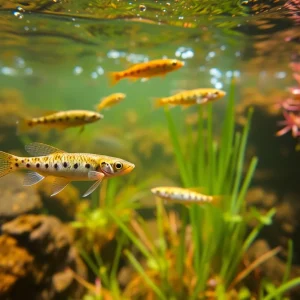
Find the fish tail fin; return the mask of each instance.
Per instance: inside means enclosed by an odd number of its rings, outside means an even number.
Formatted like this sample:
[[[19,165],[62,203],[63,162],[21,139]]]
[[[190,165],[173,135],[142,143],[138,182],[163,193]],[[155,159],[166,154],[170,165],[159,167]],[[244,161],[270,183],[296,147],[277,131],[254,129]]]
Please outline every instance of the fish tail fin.
[[[219,207],[221,206],[221,202],[223,202],[226,197],[227,196],[221,195],[215,195],[214,194],[213,199],[211,203],[213,205]]]
[[[24,133],[30,130],[31,127],[28,124],[28,120],[24,118],[17,120],[17,135]]]
[[[14,169],[12,165],[12,161],[14,157],[14,156],[8,153],[1,151],[0,152],[0,177],[2,177],[14,171]]]
[[[115,85],[120,79],[120,75],[119,72],[109,72],[108,75],[110,83],[111,86]]]
[[[154,98],[154,102],[153,107],[155,108],[159,108],[163,106],[164,106],[164,104],[161,100],[161,98]]]
[[[99,112],[99,110],[100,112],[102,108],[100,104],[96,104],[95,106],[94,104],[94,109]]]

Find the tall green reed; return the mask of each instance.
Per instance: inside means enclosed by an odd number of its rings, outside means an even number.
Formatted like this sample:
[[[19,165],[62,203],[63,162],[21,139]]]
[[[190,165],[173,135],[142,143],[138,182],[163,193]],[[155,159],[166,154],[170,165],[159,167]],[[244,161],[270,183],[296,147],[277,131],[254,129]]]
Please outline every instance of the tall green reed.
[[[221,196],[221,202],[216,206],[208,204],[202,206],[194,205],[187,208],[183,206],[179,207],[181,222],[178,245],[171,245],[165,234],[163,222],[166,218],[161,201],[157,201],[156,208],[156,223],[158,231],[158,237],[155,241],[149,233],[145,221],[139,215],[135,221],[126,223],[116,215],[110,212],[112,219],[140,252],[146,260],[146,264],[141,263],[131,251],[127,249],[123,252],[136,271],[159,299],[177,299],[186,296],[186,287],[183,282],[177,282],[176,288],[169,274],[173,272],[172,263],[166,257],[166,253],[173,252],[175,259],[175,270],[178,279],[188,276],[186,260],[187,254],[186,239],[187,227],[191,225],[192,231],[193,257],[193,265],[196,281],[188,299],[199,299],[199,295],[205,296],[208,279],[217,279],[216,292],[218,299],[225,299],[226,293],[247,276],[257,267],[267,259],[277,254],[280,249],[275,249],[253,263],[250,268],[238,274],[238,268],[246,251],[255,239],[263,226],[270,224],[276,209],[272,209],[264,216],[257,215],[258,224],[250,233],[246,232],[247,227],[245,215],[246,206],[244,200],[259,159],[255,157],[246,162],[245,156],[253,109],[249,110],[246,123],[240,131],[236,130],[235,121],[235,87],[233,83],[230,88],[224,120],[220,125],[219,118],[215,116],[212,104],[198,107],[198,120],[196,128],[189,124],[186,129],[187,140],[183,143],[182,133],[177,129],[171,112],[165,108],[165,114],[179,172],[182,186],[187,187],[200,187],[213,195]],[[278,297],[287,290],[298,284],[299,280],[286,281],[289,275],[291,260],[290,258],[286,273],[283,279],[283,285],[277,289],[273,287],[271,294]],[[218,122],[217,126],[222,128],[220,140],[215,139],[214,121]],[[265,296],[268,285],[262,287],[261,295]],[[268,295],[264,299],[272,299]]]
[[[187,135],[189,139],[188,145],[193,145],[184,151],[179,141],[180,134],[176,128],[170,110],[165,110],[168,126],[180,172],[183,187],[204,187],[210,195],[224,195],[219,207],[213,207],[209,205],[202,206],[194,205],[186,211],[185,207],[180,208],[185,220],[187,213],[191,222],[195,247],[195,255],[194,260],[196,271],[200,274],[193,297],[194,300],[199,293],[205,289],[206,282],[212,273],[219,274],[226,288],[233,278],[243,253],[241,252],[243,241],[245,237],[246,224],[241,216],[245,209],[244,198],[254,173],[257,163],[257,157],[252,158],[248,168],[244,174],[246,146],[253,109],[249,110],[246,124],[241,133],[235,130],[235,88],[233,83],[229,91],[227,107],[223,124],[216,124],[222,128],[220,141],[214,141],[214,120],[213,105],[199,106],[198,111],[197,137],[193,139],[191,135]],[[182,257],[183,247],[179,252],[177,264],[179,272],[183,273],[183,262]],[[207,118],[203,118],[206,111]],[[181,244],[183,244],[183,235]]]

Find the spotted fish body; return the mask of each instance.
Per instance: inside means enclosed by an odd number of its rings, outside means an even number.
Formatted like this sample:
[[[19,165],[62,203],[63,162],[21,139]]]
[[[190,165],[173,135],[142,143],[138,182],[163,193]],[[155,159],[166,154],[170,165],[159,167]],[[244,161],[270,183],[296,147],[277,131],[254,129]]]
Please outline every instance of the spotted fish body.
[[[109,75],[112,86],[122,79],[127,78],[134,80],[144,78],[146,79],[157,76],[163,76],[170,72],[174,71],[184,66],[184,62],[176,59],[159,59],[146,62],[136,64],[126,70],[118,72],[111,72]]]
[[[101,155],[85,153],[68,153],[54,147],[45,144],[37,143],[31,143],[24,148],[32,155],[38,155],[35,157],[20,157],[3,152],[0,152],[0,177],[19,169],[25,169],[30,170],[25,177],[24,182],[25,186],[33,185],[39,182],[48,176],[54,176],[53,189],[52,195],[59,193],[62,189],[72,181],[96,181],[91,187],[83,196],[87,196],[95,190],[104,178],[107,178],[126,174],[133,170],[134,164],[118,158]]]
[[[86,124],[95,122],[103,118],[103,115],[93,111],[81,110],[71,110],[67,111],[63,111],[52,113],[44,116],[23,120],[18,121],[18,132],[25,132],[33,128],[41,126],[45,128],[49,128],[64,129],[70,127],[84,126]]]
[[[99,111],[103,109],[108,108],[116,104],[117,104],[123,100],[126,96],[124,93],[115,93],[113,94],[112,94],[107,97],[103,98],[99,104],[97,105],[96,109]]]
[[[199,204],[210,203],[214,201],[214,196],[206,195],[200,193],[196,191],[189,189],[177,187],[157,187],[151,189],[151,192],[158,197],[171,202],[175,203],[188,204],[197,203]]]
[[[158,107],[166,105],[179,105],[186,106],[197,105],[206,103],[218,100],[225,96],[226,94],[224,91],[216,89],[210,88],[202,88],[198,89],[190,90],[180,92],[174,95],[169,97],[161,98],[156,99],[155,106]]]

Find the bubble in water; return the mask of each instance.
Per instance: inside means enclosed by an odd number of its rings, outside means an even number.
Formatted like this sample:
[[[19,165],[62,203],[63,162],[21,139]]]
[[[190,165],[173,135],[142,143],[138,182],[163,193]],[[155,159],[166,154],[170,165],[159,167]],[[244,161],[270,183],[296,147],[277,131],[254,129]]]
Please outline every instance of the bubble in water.
[[[141,4],[140,6],[139,4],[139,10],[143,12],[146,11],[146,6]]]
[[[215,87],[217,89],[222,89],[223,88],[223,84],[220,82],[216,82]]]
[[[33,73],[33,72],[32,68],[28,67],[27,68],[26,67],[24,71],[25,75],[32,75]]]
[[[92,72],[91,75],[92,80],[93,79],[97,79],[98,77],[98,76],[97,72]]]
[[[79,75],[83,72],[83,68],[80,66],[76,66],[73,71],[74,76],[75,75]]]
[[[24,12],[23,13],[25,12],[25,8],[24,10],[21,6],[17,6],[17,10],[20,12]]]
[[[100,66],[98,67],[97,68],[97,72],[99,75],[103,75],[104,73],[104,69]]]
[[[22,19],[23,18],[23,14],[19,12],[14,12],[14,14],[13,12],[14,16],[18,18],[18,19]]]

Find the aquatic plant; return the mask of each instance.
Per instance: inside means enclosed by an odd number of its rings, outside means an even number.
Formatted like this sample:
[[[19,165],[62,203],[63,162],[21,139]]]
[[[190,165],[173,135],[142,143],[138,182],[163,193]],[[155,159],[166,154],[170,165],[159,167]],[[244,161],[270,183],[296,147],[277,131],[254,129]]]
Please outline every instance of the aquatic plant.
[[[88,251],[92,249],[100,251],[103,246],[116,237],[117,231],[117,226],[111,216],[113,216],[121,220],[126,223],[132,218],[135,213],[135,210],[140,207],[139,199],[142,198],[149,183],[148,179],[138,184],[128,180],[126,184],[126,189],[120,189],[121,185],[124,184],[124,179],[114,178],[109,180],[104,180],[101,186],[99,193],[92,194],[91,202],[86,202],[82,204],[76,215],[76,221],[71,223],[73,227],[77,229],[77,232],[80,237],[78,241],[79,247]]]
[[[156,241],[147,230],[145,221],[140,217],[135,221],[131,220],[130,225],[115,217],[113,219],[139,250],[143,258],[141,263],[127,248],[124,252],[130,262],[138,273],[125,290],[125,294],[136,297],[147,296],[162,299],[175,299],[188,295],[190,299],[197,299],[215,295],[219,299],[235,293],[240,293],[239,298],[243,297],[246,289],[241,289],[237,292],[236,285],[241,283],[251,272],[267,259],[277,254],[280,249],[276,248],[263,256],[239,273],[239,268],[242,264],[243,257],[263,226],[271,224],[271,219],[275,212],[274,208],[263,216],[257,213],[249,214],[246,210],[246,204],[244,200],[258,161],[256,157],[251,159],[245,172],[245,160],[246,146],[253,109],[249,110],[247,122],[241,133],[235,130],[234,109],[235,88],[232,83],[230,90],[225,119],[221,127],[222,131],[220,141],[215,141],[213,127],[214,116],[212,105],[207,105],[206,120],[204,107],[199,106],[198,115],[197,134],[193,136],[193,128],[189,126],[186,130],[187,141],[185,150],[179,141],[179,134],[169,110],[165,110],[167,122],[183,187],[201,187],[206,189],[209,194],[225,196],[218,207],[209,204],[201,206],[194,204],[187,208],[183,206],[179,207],[180,217],[171,227],[171,214],[167,215],[160,200],[156,203],[158,237]],[[300,282],[298,278],[273,290],[273,294],[282,293]],[[258,225],[247,235],[247,221],[249,217],[258,219]],[[267,287],[263,286],[262,291],[263,296]],[[141,283],[145,282],[150,290]]]
[[[134,176],[126,182],[126,189],[121,189],[122,182],[124,183],[123,179],[116,178],[103,182],[98,196],[95,194],[92,195],[92,202],[88,205],[84,204],[78,213],[75,222],[72,222],[72,226],[78,230],[78,247],[82,257],[92,272],[96,279],[94,285],[88,282],[73,272],[74,278],[80,283],[87,288],[88,292],[83,299],[126,299],[123,294],[117,276],[121,261],[121,254],[128,240],[126,236],[122,231],[120,232],[115,219],[117,219],[124,224],[128,224],[131,220],[135,218],[135,210],[141,206],[138,200],[143,198],[147,190],[148,191],[154,177],[143,180],[137,185]],[[101,250],[109,243],[109,242],[116,242],[111,251],[113,254],[113,260],[108,260],[103,259]]]

